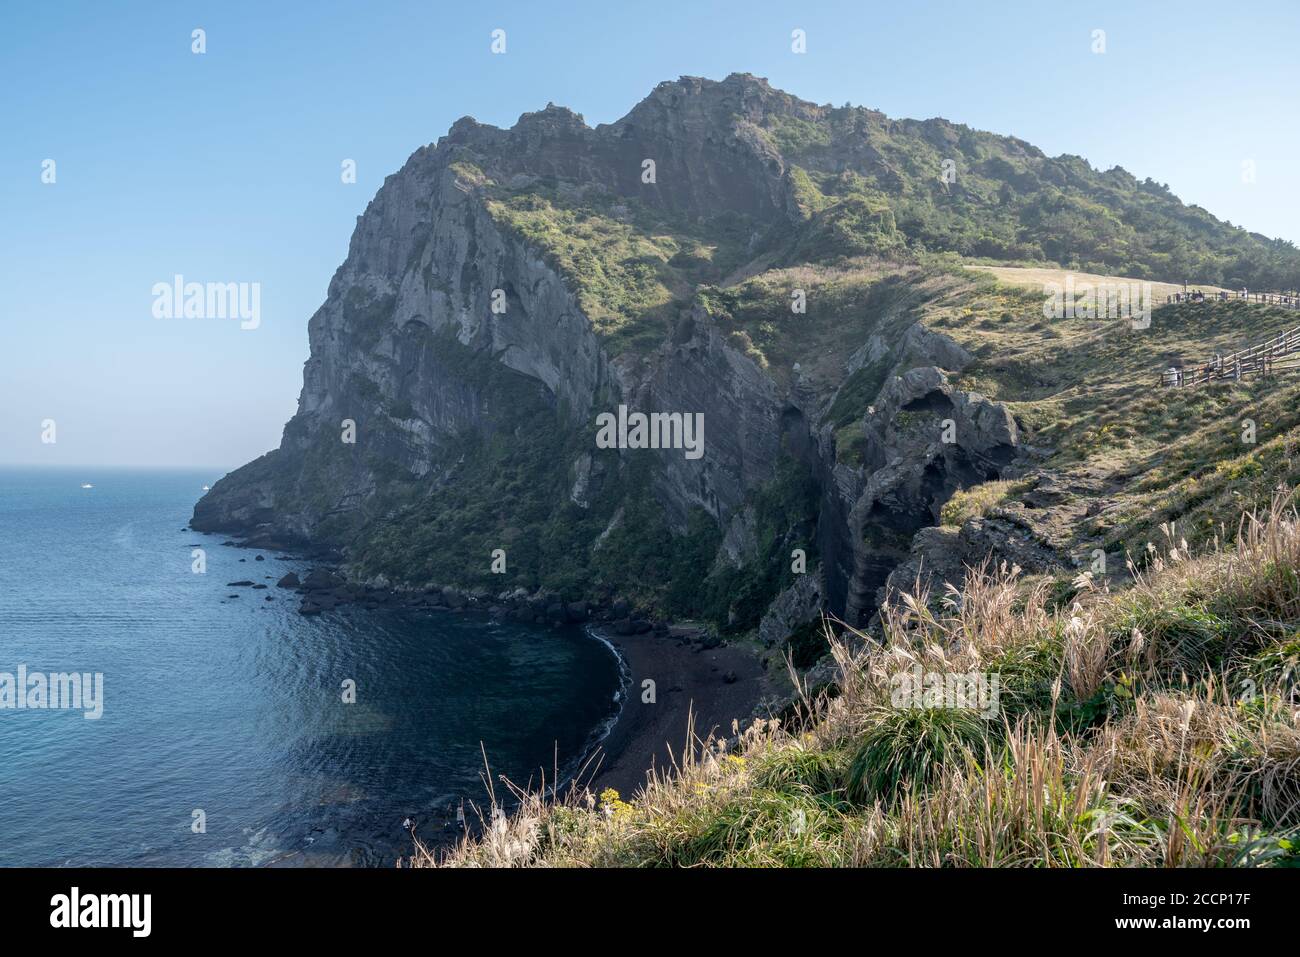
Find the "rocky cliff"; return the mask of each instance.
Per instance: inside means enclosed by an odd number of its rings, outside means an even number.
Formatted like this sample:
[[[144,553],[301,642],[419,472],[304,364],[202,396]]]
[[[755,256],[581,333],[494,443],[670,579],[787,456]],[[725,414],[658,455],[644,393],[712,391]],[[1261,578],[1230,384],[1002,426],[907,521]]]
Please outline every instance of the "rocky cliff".
[[[549,106],[504,131],[464,118],[387,180],[357,222],[347,256],[309,325],[310,349],[297,413],[286,426],[280,448],[222,478],[194,509],[193,528],[239,534],[261,543],[309,544],[338,552],[349,575],[371,583],[550,593],[567,600],[624,598],[660,613],[697,616],[780,643],[824,609],[857,624],[870,618],[894,569],[910,560],[915,533],[936,525],[954,492],[1026,469],[1025,429],[1005,405],[952,378],[980,365],[978,338],[935,319],[968,306],[976,286],[958,270],[931,260],[936,224],[918,212],[922,198],[966,222],[986,216],[994,234],[1011,190],[1048,182],[1061,198],[1110,187],[1108,176],[1043,156],[1025,144],[936,121],[896,123],[873,111],[806,104],[753,77],[737,75],[720,82],[689,78],[661,85],[619,122],[591,128],[569,110]],[[622,405],[632,412],[703,415],[704,455],[693,459],[680,448],[599,448],[595,418]],[[939,174],[949,149],[970,168],[955,193]]]

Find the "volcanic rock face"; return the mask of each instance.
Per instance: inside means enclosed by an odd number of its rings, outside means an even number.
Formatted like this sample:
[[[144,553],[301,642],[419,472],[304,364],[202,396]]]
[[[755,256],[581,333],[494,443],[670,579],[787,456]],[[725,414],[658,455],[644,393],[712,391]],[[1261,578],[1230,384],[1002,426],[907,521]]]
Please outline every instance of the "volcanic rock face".
[[[925,527],[939,524],[939,510],[955,491],[999,476],[1016,456],[1018,429],[1008,409],[977,394],[954,391],[942,369],[922,366],[889,380],[866,422],[868,480],[849,513],[848,524],[855,546],[845,607],[846,618],[854,621],[876,607],[877,593],[895,567],[908,556],[913,536]]]
[[[511,520],[512,501],[473,502],[462,465],[483,449],[520,442],[519,408],[542,408],[556,423],[563,486],[554,492],[555,506],[600,513],[600,533],[572,546],[590,554],[649,503],[678,536],[702,513],[717,531],[716,550],[694,570],[702,580],[713,568],[749,566],[765,533],[756,530],[754,504],[787,459],[811,479],[817,499],[813,583],[790,587],[764,623],[763,637],[773,642],[821,606],[856,623],[869,617],[888,574],[907,557],[913,534],[937,522],[939,508],[954,490],[998,475],[1015,456],[1019,440],[1015,421],[999,404],[953,388],[945,374],[971,362],[961,345],[921,325],[867,335],[842,357],[843,380],[867,366],[885,371],[877,400],[860,424],[861,464],[840,462],[825,414],[836,393],[771,368],[672,282],[659,344],[638,350],[614,347],[593,321],[574,275],[589,264],[563,266],[542,239],[503,220],[493,203],[543,194],[569,204],[599,196],[617,225],[623,202],[688,225],[724,223],[755,263],[772,262],[802,215],[787,163],[766,128],[818,119],[827,109],[793,99],[753,77],[733,76],[720,83],[691,78],[661,85],[622,120],[592,129],[571,111],[549,106],[504,131],[462,118],[438,144],[420,149],[384,184],[356,224],[347,258],[331,280],[326,300],[309,321],[310,352],[297,413],[285,427],[281,447],[223,478],[195,507],[194,529],[233,532],[276,543],[304,542],[337,549],[346,560],[375,550],[376,529],[419,535],[414,517],[436,494],[455,494],[502,524],[514,541],[535,533],[534,519]],[[622,403],[634,409],[704,414],[705,455],[691,460],[678,449],[597,453],[591,418]],[[879,162],[867,143],[859,143],[827,165]],[[416,568],[384,571],[385,580],[431,585]],[[462,580],[435,583],[471,585],[470,567],[486,556],[471,555]],[[650,479],[639,486],[629,478],[645,467]],[[779,541],[799,537],[776,528]]]
[[[729,346],[703,316],[684,316],[673,340],[652,357],[645,378],[634,385],[628,375],[629,402],[639,408],[705,410],[705,457],[692,461],[679,454],[664,455],[655,487],[675,526],[684,527],[689,507],[699,505],[724,525],[745,501],[746,493],[771,477],[780,449],[780,403],[776,386],[751,359]]]

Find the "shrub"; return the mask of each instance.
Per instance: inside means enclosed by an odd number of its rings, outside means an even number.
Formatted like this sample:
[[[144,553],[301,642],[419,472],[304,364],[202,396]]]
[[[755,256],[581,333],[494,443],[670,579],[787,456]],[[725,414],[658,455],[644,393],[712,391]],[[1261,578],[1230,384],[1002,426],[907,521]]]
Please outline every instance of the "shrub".
[[[1026,483],[1009,480],[996,480],[979,484],[964,490],[958,490],[941,508],[941,521],[943,525],[962,526],[968,519],[986,516],[997,506],[1026,488]]]
[[[922,791],[940,768],[982,758],[987,740],[988,722],[973,711],[961,708],[882,708],[869,718],[867,728],[860,740],[848,772],[847,791],[852,798],[862,802],[879,800],[887,804],[894,802],[905,791]]]

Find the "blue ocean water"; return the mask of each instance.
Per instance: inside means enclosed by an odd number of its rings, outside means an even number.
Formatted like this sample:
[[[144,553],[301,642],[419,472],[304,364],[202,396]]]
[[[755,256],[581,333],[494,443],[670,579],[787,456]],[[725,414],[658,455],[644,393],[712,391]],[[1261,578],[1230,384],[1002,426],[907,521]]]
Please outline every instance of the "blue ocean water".
[[[0,709],[0,865],[257,865],[271,863],[389,865],[411,846],[401,822],[412,816],[422,837],[442,835],[447,808],[464,800],[484,803],[484,752],[492,772],[519,782],[571,771],[615,713],[619,665],[608,648],[576,628],[543,629],[442,612],[344,608],[315,617],[299,616],[295,594],[274,587],[274,580],[306,563],[220,544],[225,539],[184,530],[201,488],[219,475],[188,470],[0,469],[0,672],[102,672],[103,716],[89,721],[78,711]],[[206,574],[192,573],[192,548],[206,550]],[[272,586],[265,590],[226,587],[245,578]],[[342,684],[356,682],[356,703],[344,704]],[[206,818],[206,833],[193,831],[196,809]]]

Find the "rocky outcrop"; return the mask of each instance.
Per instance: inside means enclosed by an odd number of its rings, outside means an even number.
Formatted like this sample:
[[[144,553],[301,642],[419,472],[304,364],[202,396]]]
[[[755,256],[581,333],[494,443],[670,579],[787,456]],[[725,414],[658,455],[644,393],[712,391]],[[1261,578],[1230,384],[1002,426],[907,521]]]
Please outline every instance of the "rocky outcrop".
[[[681,317],[671,339],[646,364],[636,367],[624,363],[623,392],[631,406],[645,410],[704,409],[706,455],[694,460],[679,453],[662,457],[654,486],[674,528],[684,528],[689,510],[699,505],[725,527],[750,492],[772,476],[780,449],[782,407],[775,384],[752,359],[727,344],[720,333],[698,309]],[[639,377],[633,368],[644,370]]]
[[[1084,476],[1063,477],[1031,467],[1020,469],[1014,467],[1008,471],[1016,472],[1016,493],[984,513],[967,519],[958,527],[948,526],[923,529],[912,540],[909,556],[894,569],[876,596],[877,606],[902,594],[928,589],[933,595],[948,586],[961,589],[969,569],[990,562],[1003,563],[1032,575],[1073,575],[1096,560],[1104,543],[1080,531],[1085,519],[1105,508],[1106,482]],[[1016,463],[1022,467],[1028,455]]]
[[[572,290],[535,247],[494,219],[480,178],[486,165],[495,181],[521,186],[562,178],[573,193],[597,188],[691,214],[742,213],[770,223],[785,218],[785,184],[768,142],[748,131],[744,119],[779,94],[752,77],[733,77],[721,84],[689,79],[662,85],[622,122],[590,130],[575,113],[551,106],[504,131],[463,118],[436,145],[420,149],[384,184],[358,221],[345,261],[331,281],[326,301],[309,321],[310,348],[298,412],[286,426],[280,448],[219,481],[195,509],[193,528],[247,533],[270,528],[288,540],[340,539],[372,515],[394,477],[438,481],[441,454],[452,438],[467,431],[490,431],[494,395],[466,371],[464,353],[447,348],[450,342],[525,376],[577,426],[587,420],[600,396],[644,408],[705,411],[711,453],[704,462],[665,457],[657,485],[679,526],[693,504],[725,517],[768,470],[776,441],[774,389],[752,362],[691,316],[651,362],[630,361],[614,368]],[[585,500],[588,475],[580,465],[574,475],[574,501]],[[645,158],[660,164],[653,185],[640,181]],[[347,422],[355,423],[356,444],[341,444]]]
[[[797,576],[795,583],[781,592],[771,604],[763,617],[759,627],[759,638],[768,648],[784,641],[801,626],[817,619],[824,607],[820,575],[808,573]]]
[[[757,551],[756,526],[756,516],[753,507],[746,507],[734,515],[727,525],[715,559],[715,569],[724,563],[734,568],[740,568],[756,557]]]
[[[1015,458],[1019,440],[1016,422],[1006,407],[978,394],[954,390],[942,369],[930,366],[910,370],[889,380],[864,420],[865,466],[846,490],[854,496],[845,521],[851,548],[840,571],[846,577],[843,618],[851,624],[864,623],[877,608],[878,593],[896,567],[908,559],[916,532],[939,523],[940,509],[956,490],[996,478]]]

